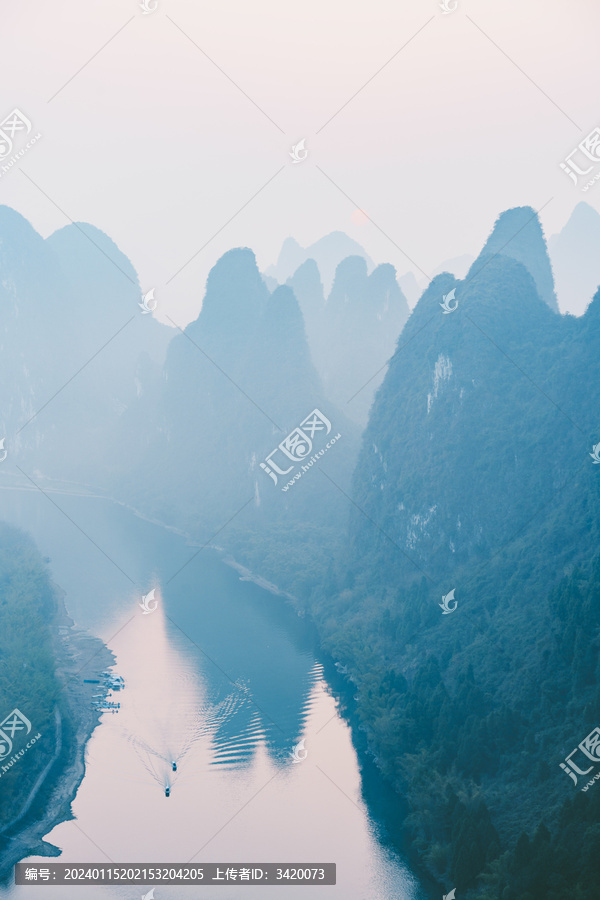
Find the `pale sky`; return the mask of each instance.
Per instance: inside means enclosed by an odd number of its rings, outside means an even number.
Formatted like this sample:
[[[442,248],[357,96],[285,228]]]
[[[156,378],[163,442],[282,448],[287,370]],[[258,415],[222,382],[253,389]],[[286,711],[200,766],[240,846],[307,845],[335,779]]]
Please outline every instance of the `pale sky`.
[[[43,136],[0,181],[0,202],[19,210],[45,237],[71,220],[90,222],[111,236],[137,269],[143,290],[155,287],[159,319],[167,313],[182,326],[198,314],[209,268],[232,246],[251,246],[262,270],[275,261],[283,240],[291,234],[304,246],[333,230],[342,230],[361,243],[376,262],[392,262],[401,274],[417,267],[429,274],[443,261],[465,253],[477,254],[501,210],[521,204],[538,208],[547,238],[562,227],[581,199],[600,210],[600,181],[585,194],[560,170],[559,163],[600,121],[597,67],[600,5],[590,0],[502,0],[459,0],[455,11],[443,15],[439,1],[275,0],[219,0],[211,5],[183,0],[158,0],[158,9],[144,16],[138,0],[66,0],[7,3],[0,3],[2,95],[0,119],[19,107]],[[294,165],[288,150],[304,137],[309,157]],[[351,216],[362,207],[374,221],[356,225]]]

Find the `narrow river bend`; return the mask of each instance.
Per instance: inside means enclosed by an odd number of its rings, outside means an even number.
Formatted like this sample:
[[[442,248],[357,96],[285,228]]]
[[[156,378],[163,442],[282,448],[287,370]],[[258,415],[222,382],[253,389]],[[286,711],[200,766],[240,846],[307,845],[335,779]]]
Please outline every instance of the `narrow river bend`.
[[[301,899],[337,897],[343,900],[422,900],[428,895],[404,858],[386,843],[383,827],[364,800],[359,766],[349,727],[339,714],[308,626],[279,599],[251,582],[244,581],[213,552],[190,547],[182,537],[136,517],[132,512],[108,501],[56,492],[51,496],[72,521],[38,491],[2,490],[0,518],[31,532],[42,554],[51,558],[52,577],[65,590],[68,615],[107,643],[117,658],[115,671],[125,679],[125,690],[112,696],[122,704],[118,714],[104,714],[86,750],[86,773],[73,805],[75,820],[58,825],[45,839],[63,850],[57,862],[258,862],[337,862],[336,887],[302,887]],[[156,900],[182,897],[262,899],[270,888],[232,885],[219,888],[156,887]],[[43,887],[44,900],[68,897],[129,898],[142,896],[136,887],[59,888]],[[10,900],[40,898],[40,886],[8,888]],[[154,589],[158,607],[145,616],[138,605],[142,594]],[[273,900],[294,895],[296,888],[272,889]],[[164,797],[167,782],[172,796]]]

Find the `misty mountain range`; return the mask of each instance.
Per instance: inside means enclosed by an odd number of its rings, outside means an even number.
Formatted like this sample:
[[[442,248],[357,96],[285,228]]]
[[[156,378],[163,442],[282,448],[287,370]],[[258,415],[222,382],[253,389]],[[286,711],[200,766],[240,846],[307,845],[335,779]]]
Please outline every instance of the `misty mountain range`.
[[[78,223],[62,228],[44,241],[21,216],[6,207],[0,207],[0,261],[3,273],[0,297],[5,312],[1,329],[6,372],[12,374],[3,381],[0,428],[12,442],[12,454],[36,450],[38,471],[51,471],[59,477],[84,478],[86,469],[107,467],[104,445],[115,430],[115,416],[134,422],[166,375],[162,365],[174,330],[139,312],[140,285],[132,265],[107,236],[92,226]],[[346,417],[363,429],[376,392],[419,289],[412,272],[399,279],[391,265],[376,266],[361,247],[341,232],[334,232],[305,249],[291,238],[285,241],[277,264],[263,275],[264,295],[273,294],[279,281],[291,288],[301,309],[310,360],[321,383],[323,403],[331,402]],[[600,281],[595,249],[600,231],[600,216],[585,203],[580,203],[561,232],[550,239],[551,266],[537,218],[527,222],[527,211],[505,228],[506,215],[500,217],[486,245],[486,253],[512,256],[526,265],[534,278],[539,295],[556,311],[557,304],[553,270],[561,306],[582,313]],[[448,270],[463,271],[471,258],[466,255],[449,262]],[[61,473],[65,444],[79,449]],[[59,391],[61,395],[52,401],[52,417],[44,405]],[[401,287],[408,278],[413,280],[406,294]],[[44,463],[40,470],[38,451],[42,446]],[[524,232],[511,239],[511,227]],[[298,342],[306,340],[297,328]],[[80,368],[82,372],[62,389]]]
[[[598,258],[598,243],[600,239],[600,215],[590,206],[584,202],[580,202],[573,211],[568,221],[559,233],[550,237],[548,244],[560,306],[563,312],[567,311],[574,315],[582,315],[600,283],[600,264]]]
[[[44,486],[53,478],[91,486],[189,534],[198,544],[211,540],[294,598],[297,608],[312,615],[324,646],[349,674],[365,739],[388,781],[409,801],[412,844],[434,876],[479,900],[593,900],[599,846],[600,789],[583,794],[561,770],[559,763],[596,725],[600,703],[599,478],[593,447],[600,442],[599,400],[600,300],[597,246],[598,215],[580,203],[564,229],[550,241],[552,261],[537,215],[526,206],[501,213],[477,259],[456,258],[460,279],[448,272],[435,275],[412,310],[392,265],[374,265],[358,245],[338,232],[306,249],[288,239],[276,267],[261,274],[250,248],[231,249],[212,268],[198,319],[176,334],[139,310],[140,286],[132,266],[107,236],[88,225],[70,225],[44,241],[16,212],[0,207],[1,343],[5,361],[0,420],[8,452],[0,477],[12,477],[15,465]],[[451,593],[458,606],[442,615],[440,600]],[[559,314],[565,304],[587,310],[580,317]]]
[[[149,316],[137,316],[140,290],[133,266],[106,235],[89,225],[73,224],[61,229],[44,241],[16,211],[0,206],[0,306],[2,312],[0,345],[4,362],[4,375],[0,389],[0,428],[12,461],[50,476],[95,482],[94,472],[104,471],[106,457],[111,455],[109,439],[121,414],[136,400],[136,368],[145,355],[158,363],[163,359],[172,331]]]

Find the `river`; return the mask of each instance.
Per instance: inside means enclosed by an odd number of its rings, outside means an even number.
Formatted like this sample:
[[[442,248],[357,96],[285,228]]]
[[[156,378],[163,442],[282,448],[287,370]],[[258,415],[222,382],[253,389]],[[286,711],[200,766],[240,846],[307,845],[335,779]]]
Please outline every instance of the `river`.
[[[1,490],[0,518],[31,532],[42,554],[50,558],[53,579],[66,593],[66,607],[75,622],[104,640],[116,656],[115,671],[125,679],[125,689],[112,698],[122,703],[118,714],[104,714],[86,749],[86,773],[73,804],[74,820],[57,825],[45,839],[63,850],[56,862],[232,862],[336,862],[337,886],[302,886],[301,899],[337,897],[346,900],[422,900],[431,896],[389,837],[390,829],[376,809],[390,803],[368,760],[359,760],[349,727],[340,714],[334,690],[329,686],[311,628],[279,598],[241,577],[212,550],[192,548],[183,537],[146,521],[111,501],[60,492]],[[296,889],[225,885],[219,887],[156,887],[156,900],[184,897],[223,900],[292,897]],[[44,886],[43,898],[139,898],[148,888],[107,887],[65,888]],[[10,887],[4,895],[16,900],[40,897],[40,886]],[[153,589],[155,612],[144,614],[139,605],[142,596]],[[370,772],[368,790],[363,772]]]

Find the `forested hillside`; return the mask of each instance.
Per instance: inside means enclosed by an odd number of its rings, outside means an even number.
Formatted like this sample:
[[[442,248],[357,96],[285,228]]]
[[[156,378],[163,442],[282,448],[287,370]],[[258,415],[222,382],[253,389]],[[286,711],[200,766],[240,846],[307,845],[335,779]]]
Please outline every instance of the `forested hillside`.
[[[590,453],[600,437],[600,386],[594,374],[600,349],[600,291],[581,320],[558,316],[540,297],[530,271],[545,271],[545,260],[531,259],[530,268],[502,254],[489,255],[489,245],[462,283],[442,274],[430,285],[407,324],[373,408],[355,473],[347,548],[314,604],[328,646],[356,684],[360,717],[382,769],[400,791],[408,791],[414,845],[443,883],[480,900],[591,900],[598,895],[600,789],[579,775],[576,786],[559,764],[600,724],[600,473]],[[458,308],[444,315],[439,302],[454,288]],[[450,611],[444,615],[439,603],[451,592]],[[587,756],[592,778],[598,766]]]
[[[339,534],[338,522],[346,514],[346,499],[339,489],[325,482],[316,469],[333,467],[342,489],[349,490],[359,444],[359,429],[327,396],[311,358],[302,313],[290,286],[278,286],[271,294],[261,278],[252,250],[240,247],[225,254],[211,270],[200,316],[171,341],[161,381],[148,397],[147,425],[140,425],[146,389],[121,419],[127,435],[121,445],[133,448],[119,459],[124,476],[114,489],[117,495],[163,522],[185,530],[203,543],[219,533],[218,541],[257,572],[294,590],[307,579],[314,585],[313,573],[303,565],[315,555],[326,562],[324,553]],[[323,418],[316,426],[301,427],[316,409]],[[326,444],[339,433],[341,439],[325,454]],[[315,453],[323,453],[322,463],[314,464]],[[303,477],[301,485],[288,479]]]
[[[56,599],[46,566],[32,541],[23,533],[0,522],[0,696],[1,700],[0,721],[4,721],[16,708],[31,723],[31,731],[26,736],[24,727],[13,734],[9,724],[0,739],[0,796],[2,803],[2,814],[0,822],[0,851],[4,845],[1,830],[19,814],[34,784],[52,756],[55,748],[55,730],[54,709],[57,702],[58,686],[55,677],[55,662],[49,627],[50,622],[55,613]],[[38,734],[42,736],[20,756],[27,743]],[[6,742],[7,735],[13,745]]]
[[[118,464],[118,455],[111,452],[123,413],[137,400],[140,368],[150,358],[161,362],[173,330],[140,311],[141,292],[133,266],[106,234],[86,223],[69,224],[44,240],[21,214],[0,204],[0,342],[3,354],[3,376],[0,385],[0,435],[11,460],[29,474],[105,487]]]
[[[447,273],[435,277],[407,320],[372,405],[364,435],[345,411],[342,388],[355,358],[360,381],[369,377],[363,363],[381,353],[409,312],[391,266],[373,270],[357,255],[340,263],[326,305],[318,267],[309,258],[286,284],[269,291],[250,249],[230,250],[211,270],[200,316],[171,340],[163,368],[156,351],[164,336],[151,325],[133,341],[135,352],[120,361],[117,343],[108,388],[95,390],[93,370],[76,386],[74,416],[50,405],[18,446],[26,460],[38,444],[49,451],[42,474],[81,480],[202,543],[213,542],[294,598],[300,612],[312,614],[325,647],[349,675],[362,729],[385,777],[409,801],[412,844],[441,884],[475,900],[597,900],[600,847],[600,740],[600,484],[600,378],[600,290],[581,318],[559,315],[543,233],[534,211],[521,208],[502,213],[480,255],[462,281]],[[34,549],[21,534],[4,530],[0,560],[0,686],[6,714],[19,707],[43,734],[51,734],[54,678],[47,626],[53,603],[50,581]],[[21,222],[2,252],[34,316],[44,271],[54,299],[77,296],[82,280],[73,232],[43,243]],[[52,322],[28,344],[9,289],[4,288],[5,340],[13,339],[13,372],[32,371],[31,378],[5,384],[6,433],[11,436],[47,395],[37,346],[49,357],[61,351]],[[36,752],[30,765],[0,776],[5,811],[15,811],[48,756]],[[105,453],[97,438],[104,428],[118,452]],[[26,269],[18,261],[20,240],[35,264]],[[319,328],[327,320],[329,336],[315,355]],[[568,768],[572,753],[589,770]],[[56,454],[65,443],[71,448],[64,460]]]

